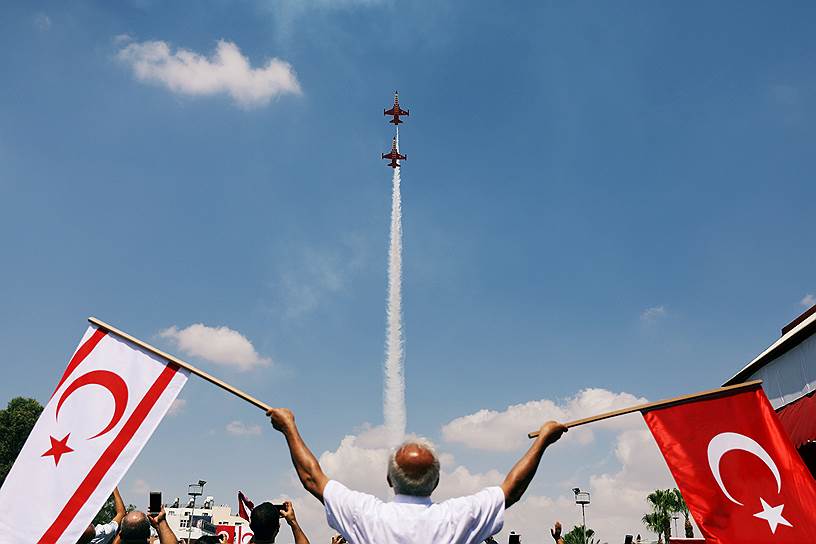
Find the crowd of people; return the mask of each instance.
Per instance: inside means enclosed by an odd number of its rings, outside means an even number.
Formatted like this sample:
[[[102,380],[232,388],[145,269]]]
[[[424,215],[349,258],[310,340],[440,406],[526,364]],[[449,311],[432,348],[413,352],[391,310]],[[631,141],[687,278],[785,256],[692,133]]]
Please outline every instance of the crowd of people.
[[[164,507],[154,516],[135,510],[128,513],[117,487],[113,492],[115,515],[108,523],[95,525],[89,524],[78,541],[79,544],[179,544],[178,540],[167,522]],[[269,502],[262,503],[252,509],[250,516],[250,528],[253,533],[251,544],[274,544],[280,528],[280,520],[284,519],[291,529],[295,544],[310,544],[308,539],[298,523],[295,515],[293,503],[286,501],[281,505],[275,505]],[[226,537],[204,536],[196,540],[197,544],[225,544]]]
[[[481,544],[503,529],[505,510],[520,500],[533,478],[546,448],[558,440],[568,428],[553,421],[544,424],[529,449],[510,470],[501,485],[486,488],[472,495],[436,502],[430,498],[440,481],[440,461],[430,444],[421,440],[408,441],[394,450],[388,462],[386,478],[395,495],[392,501],[385,502],[374,496],[350,489],[327,476],[300,434],[291,411],[287,409],[272,409],[267,412],[273,426],[285,438],[295,470],[304,488],[324,505],[328,525],[339,533],[331,544]],[[159,544],[177,544],[177,540],[166,520],[164,508],[154,516],[138,511],[127,512],[117,489],[114,494],[116,514],[109,524],[88,527],[78,544],[144,544],[158,540]],[[290,527],[296,544],[310,544],[308,539],[298,524],[291,502],[282,507],[266,502],[255,507],[249,516],[253,544],[273,544],[280,529],[280,520],[284,519]],[[563,544],[559,534],[552,534],[558,544]]]

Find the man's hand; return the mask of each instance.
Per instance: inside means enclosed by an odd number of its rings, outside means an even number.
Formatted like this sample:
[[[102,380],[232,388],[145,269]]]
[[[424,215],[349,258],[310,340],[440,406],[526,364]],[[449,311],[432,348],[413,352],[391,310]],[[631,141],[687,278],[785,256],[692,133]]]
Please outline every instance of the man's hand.
[[[557,543],[561,541],[561,537],[562,527],[559,521],[556,521],[554,526],[551,530],[551,534],[553,538],[556,542]]]
[[[546,448],[560,438],[563,433],[567,432],[567,427],[555,421],[549,421],[540,427],[538,436],[527,452],[514,466],[508,474],[501,486],[505,496],[505,507],[508,508],[519,500],[529,485],[533,478]]]
[[[309,541],[296,519],[292,501],[284,501],[283,507],[280,511],[280,516],[285,519],[292,530],[295,544],[309,544]]]
[[[347,544],[347,542],[344,537],[338,534],[334,536],[333,536],[331,540],[331,544]]]
[[[265,414],[269,417],[274,428],[279,431],[284,433],[294,427],[294,415],[289,409],[281,408],[272,408]]]
[[[283,509],[280,510],[280,514],[282,518],[284,518],[289,525],[292,525],[297,523],[294,510],[293,505],[291,501],[284,501],[283,505]]]
[[[542,425],[539,431],[539,436],[544,437],[544,441],[546,445],[551,445],[561,438],[564,433],[568,432],[568,428],[562,424],[555,421],[548,421]]]
[[[162,506],[160,513],[154,517],[147,515],[147,517],[153,527],[158,530],[159,525],[166,520],[166,513],[164,507]]]

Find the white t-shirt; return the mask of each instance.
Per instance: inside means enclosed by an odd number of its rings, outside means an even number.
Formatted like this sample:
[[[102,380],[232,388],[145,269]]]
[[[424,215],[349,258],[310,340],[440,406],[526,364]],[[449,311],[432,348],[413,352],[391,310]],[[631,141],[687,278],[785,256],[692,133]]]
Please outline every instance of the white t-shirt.
[[[338,482],[331,479],[326,485],[323,494],[328,524],[340,533],[352,544],[475,544],[500,531],[504,522],[505,498],[501,487],[488,487],[473,495],[452,499],[439,503],[433,503],[430,497],[420,497],[397,495],[393,502],[386,503],[371,495],[350,490]]]
[[[118,529],[118,525],[116,521],[112,521],[107,524],[95,526],[95,537],[90,542],[90,544],[108,544],[113,540],[117,533]]]

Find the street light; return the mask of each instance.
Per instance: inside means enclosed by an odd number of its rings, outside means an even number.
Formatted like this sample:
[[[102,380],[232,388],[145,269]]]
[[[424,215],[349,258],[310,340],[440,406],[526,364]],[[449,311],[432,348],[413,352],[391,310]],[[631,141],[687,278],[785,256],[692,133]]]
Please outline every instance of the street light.
[[[188,544],[191,544],[191,539],[193,519],[193,515],[195,507],[195,504],[197,497],[203,495],[203,488],[206,483],[207,482],[203,480],[199,480],[197,484],[196,483],[188,485],[188,495],[192,497],[192,507],[190,511],[189,521],[188,526]]]
[[[590,492],[582,491],[577,487],[572,489],[575,496],[575,503],[581,506],[582,514],[582,526],[583,540],[582,544],[586,544],[586,529],[585,510],[585,506],[590,504]]]

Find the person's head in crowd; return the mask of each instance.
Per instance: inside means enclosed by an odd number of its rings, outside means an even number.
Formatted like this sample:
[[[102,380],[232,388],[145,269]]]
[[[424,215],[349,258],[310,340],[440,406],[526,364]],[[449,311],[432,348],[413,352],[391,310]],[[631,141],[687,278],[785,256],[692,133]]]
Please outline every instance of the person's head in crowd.
[[[429,497],[438,485],[440,477],[440,462],[432,447],[429,443],[421,441],[410,441],[402,444],[391,454],[388,465],[388,473],[387,477],[388,483],[394,490],[395,494],[423,497]]]
[[[252,543],[261,544],[274,543],[276,537],[280,528],[280,507],[269,502],[264,502],[255,507],[252,511],[250,517],[250,528],[253,533]]]
[[[150,529],[151,525],[149,520],[146,514],[142,512],[134,510],[126,515],[122,520],[120,530],[121,544],[142,544],[147,543],[151,533]]]

